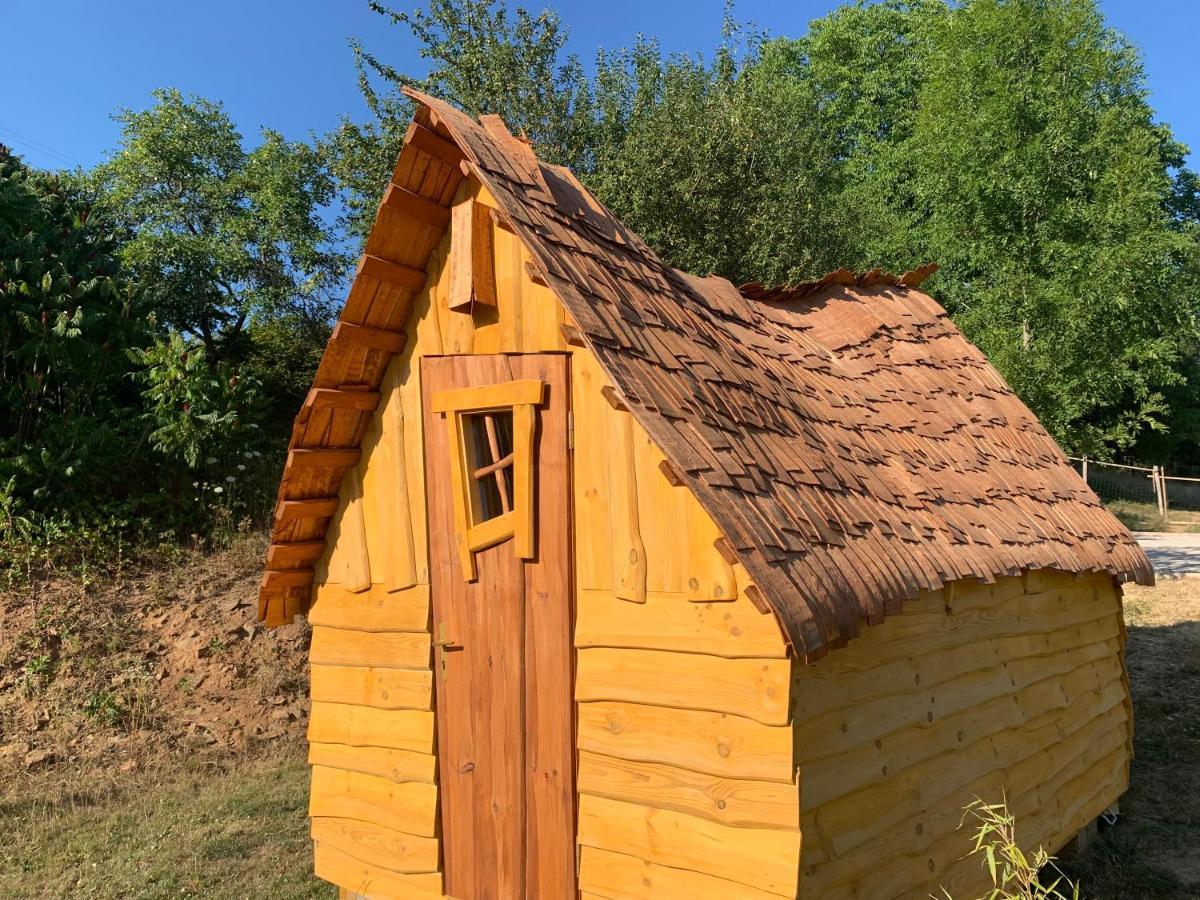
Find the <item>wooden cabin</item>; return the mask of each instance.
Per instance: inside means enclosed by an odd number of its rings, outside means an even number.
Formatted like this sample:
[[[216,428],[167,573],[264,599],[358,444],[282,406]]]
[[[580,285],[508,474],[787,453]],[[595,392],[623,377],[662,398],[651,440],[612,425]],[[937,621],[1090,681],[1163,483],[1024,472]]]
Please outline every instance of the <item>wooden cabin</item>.
[[[1008,798],[1022,844],[1056,850],[1119,798],[1127,784],[1132,732],[1119,583],[1153,575],[1132,537],[1097,501],[1032,414],[918,285],[927,269],[897,277],[839,272],[813,283],[775,290],[670,270],[565,169],[543,163],[494,116],[475,121],[440,101],[412,93],[417,109],[345,306],[293,433],[261,595],[260,618],[277,625],[305,612],[311,625],[310,809],[316,872],[351,897],[388,898],[885,898],[978,895],[987,877],[959,824],[965,803]]]

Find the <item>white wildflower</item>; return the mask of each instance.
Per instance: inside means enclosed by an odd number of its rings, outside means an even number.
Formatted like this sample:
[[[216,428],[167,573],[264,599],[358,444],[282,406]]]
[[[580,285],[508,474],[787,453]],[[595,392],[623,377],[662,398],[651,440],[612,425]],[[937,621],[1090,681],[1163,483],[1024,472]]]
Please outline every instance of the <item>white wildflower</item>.
[[[220,486],[217,486],[213,488],[214,492],[220,494],[218,493],[223,493],[224,489],[224,488]]]

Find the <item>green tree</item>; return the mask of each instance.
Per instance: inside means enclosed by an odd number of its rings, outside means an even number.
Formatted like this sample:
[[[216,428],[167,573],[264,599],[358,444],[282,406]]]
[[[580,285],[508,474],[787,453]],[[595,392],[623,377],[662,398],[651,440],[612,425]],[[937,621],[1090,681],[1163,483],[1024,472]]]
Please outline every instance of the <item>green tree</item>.
[[[156,311],[160,324],[200,340],[210,364],[246,356],[246,327],[253,319],[300,313],[321,321],[329,318],[334,291],[340,287],[347,260],[328,224],[326,208],[334,198],[335,185],[316,148],[263,129],[258,146],[248,150],[222,105],[167,89],[154,92],[155,104],[145,111],[124,110],[116,118],[123,124],[122,142],[113,157],[93,173],[103,199],[100,210],[125,236],[120,259]]]
[[[911,231],[916,247],[944,265],[936,290],[964,330],[983,348],[1066,448],[1094,454],[1130,446],[1146,431],[1166,428],[1172,416],[1165,393],[1181,381],[1182,354],[1196,334],[1195,220],[1180,222],[1176,211],[1184,152],[1165,126],[1154,123],[1138,53],[1122,36],[1106,26],[1094,0],[970,0],[934,27],[910,147],[918,206]]]
[[[119,474],[137,437],[136,426],[120,414],[124,404],[137,398],[127,378],[131,367],[125,351],[146,337],[133,290],[121,279],[117,258],[119,246],[93,215],[92,197],[76,178],[33,170],[0,144],[0,424],[0,486],[35,509],[93,507],[120,493]]]
[[[805,37],[788,41],[738,29],[728,12],[721,41],[710,55],[664,55],[655,40],[639,38],[630,50],[599,53],[593,77],[582,79],[577,61],[565,55],[566,30],[555,13],[510,12],[504,0],[432,0],[418,12],[398,13],[372,2],[372,8],[410,30],[431,63],[430,75],[418,80],[357,45],[361,84],[377,120],[363,127],[347,123],[329,140],[361,229],[384,184],[411,110],[396,89],[410,83],[454,101],[471,113],[496,112],[531,137],[542,157],[570,165],[607,205],[673,265],[735,280],[794,281],[843,265],[901,271],[931,260],[943,265],[931,288],[1068,450],[1101,455],[1124,451],[1174,452],[1196,440],[1200,392],[1194,381],[1197,326],[1197,231],[1200,215],[1195,176],[1184,167],[1185,151],[1153,116],[1137,51],[1105,24],[1094,0],[857,0],[812,23]]]
[[[506,4],[487,0],[430,0],[427,8],[400,12],[376,0],[368,0],[370,10],[407,29],[419,40],[421,57],[429,61],[429,71],[423,78],[409,74],[352,39],[360,89],[375,121],[359,125],[347,119],[324,140],[324,149],[345,192],[348,227],[363,237],[372,223],[376,204],[397,157],[413,109],[398,89],[409,85],[451,101],[473,115],[496,113],[513,129],[528,134],[546,160],[566,164],[576,163],[590,147],[591,118],[589,84],[578,59],[563,52],[568,35],[557,13],[549,8],[535,15],[519,7],[510,12]]]

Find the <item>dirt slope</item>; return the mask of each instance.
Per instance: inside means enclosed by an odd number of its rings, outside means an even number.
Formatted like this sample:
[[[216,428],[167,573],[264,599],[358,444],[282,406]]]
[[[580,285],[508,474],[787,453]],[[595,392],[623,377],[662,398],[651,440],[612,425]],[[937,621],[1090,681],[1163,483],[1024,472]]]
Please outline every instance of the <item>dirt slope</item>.
[[[112,768],[125,773],[174,753],[233,755],[302,736],[307,719],[305,656],[310,633],[303,623],[267,632],[253,622],[265,540],[255,535],[218,554],[193,554],[167,569],[110,579],[61,578],[0,593],[0,776],[63,767]]]

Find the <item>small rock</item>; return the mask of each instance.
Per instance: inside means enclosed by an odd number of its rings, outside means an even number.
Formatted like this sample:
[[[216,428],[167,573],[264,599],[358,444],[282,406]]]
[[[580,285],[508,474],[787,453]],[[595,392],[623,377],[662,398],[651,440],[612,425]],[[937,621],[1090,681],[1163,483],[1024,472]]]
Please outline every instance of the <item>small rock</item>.
[[[127,774],[137,771],[138,767],[137,761],[131,759],[122,763],[119,767],[120,772]]]
[[[41,765],[45,765],[51,763],[54,759],[53,755],[50,751],[42,749],[34,749],[25,754],[24,758],[24,762],[26,769],[33,769]]]

